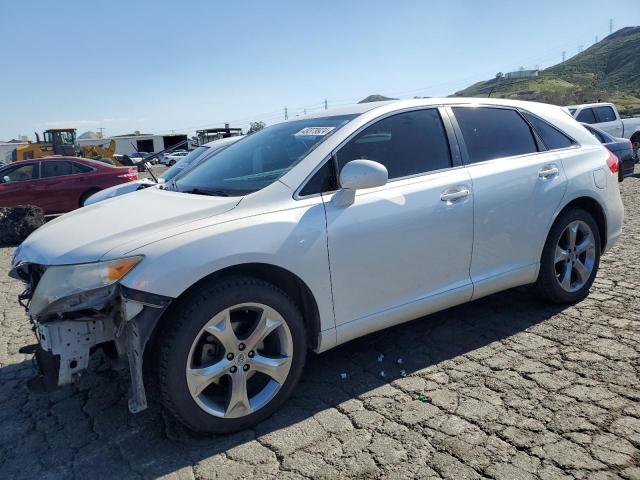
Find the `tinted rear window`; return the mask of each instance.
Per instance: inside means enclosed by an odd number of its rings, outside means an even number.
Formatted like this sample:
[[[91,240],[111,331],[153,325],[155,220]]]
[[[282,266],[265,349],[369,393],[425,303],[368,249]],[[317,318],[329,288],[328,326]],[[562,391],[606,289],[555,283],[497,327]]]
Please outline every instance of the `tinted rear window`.
[[[539,151],[529,126],[517,111],[506,109],[484,107],[456,107],[452,108],[461,130],[471,164],[493,159],[532,153]]]
[[[42,178],[46,178],[62,176],[71,174],[72,170],[71,162],[65,161],[53,161],[49,160],[47,161],[43,161],[41,165],[41,174]]]
[[[550,124],[536,116],[524,111],[523,114],[536,131],[547,148],[551,150],[565,148],[572,146],[575,143],[570,138]]]
[[[616,119],[615,113],[612,107],[608,106],[604,106],[600,107],[596,107],[595,109],[598,120],[598,123],[615,121]]]

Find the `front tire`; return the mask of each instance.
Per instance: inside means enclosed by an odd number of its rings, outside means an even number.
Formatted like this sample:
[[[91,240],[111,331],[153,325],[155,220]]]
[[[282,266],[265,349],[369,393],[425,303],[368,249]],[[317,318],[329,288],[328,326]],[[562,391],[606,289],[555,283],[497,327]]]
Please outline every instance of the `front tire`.
[[[202,434],[227,433],[247,428],[265,419],[277,410],[291,394],[301,374],[306,359],[306,334],[303,319],[295,303],[282,291],[269,283],[249,277],[235,277],[208,283],[187,296],[170,311],[160,335],[158,378],[164,406],[173,416],[190,430]]]
[[[591,214],[584,210],[577,208],[562,213],[555,221],[548,235],[542,255],[537,285],[540,292],[549,301],[562,304],[578,302],[587,296],[598,270],[601,251],[601,241],[598,226]]]

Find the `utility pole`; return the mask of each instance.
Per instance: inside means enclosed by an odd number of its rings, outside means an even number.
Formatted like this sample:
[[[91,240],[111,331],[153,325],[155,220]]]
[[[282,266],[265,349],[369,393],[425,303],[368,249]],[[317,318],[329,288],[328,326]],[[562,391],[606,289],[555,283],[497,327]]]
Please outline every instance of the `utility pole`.
[[[598,43],[599,40],[597,34],[595,37],[595,42],[593,43]]]
[[[326,100],[325,98],[324,103],[324,109],[327,110],[328,108],[327,98]]]
[[[288,120],[288,110],[286,106],[284,108],[284,119],[287,120]]]
[[[103,133],[105,129],[104,127],[101,127],[96,130],[99,130],[98,137],[99,139],[103,139],[104,137],[103,138]]]
[[[610,18],[609,23],[609,34],[613,33],[613,20],[614,19]]]
[[[565,62],[566,58],[566,51],[563,51],[562,54],[562,62]]]
[[[579,45],[578,48],[578,53],[581,53],[583,49],[583,45]]]

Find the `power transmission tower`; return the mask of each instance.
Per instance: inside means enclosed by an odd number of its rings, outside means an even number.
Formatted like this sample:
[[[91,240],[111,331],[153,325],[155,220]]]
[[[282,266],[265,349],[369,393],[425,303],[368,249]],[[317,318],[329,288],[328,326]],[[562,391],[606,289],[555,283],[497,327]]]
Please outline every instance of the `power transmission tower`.
[[[96,130],[99,130],[98,137],[100,139],[104,138],[103,137],[103,135],[105,128],[103,127],[101,127]]]
[[[287,120],[288,120],[288,111],[287,107],[284,107],[284,119]]]
[[[578,48],[578,53],[581,53],[583,49],[583,45],[579,45]]]
[[[327,110],[328,108],[327,98],[326,100],[325,98],[324,103],[324,109]]]
[[[613,21],[612,17],[609,21],[609,32],[610,34],[613,33]]]
[[[566,58],[566,51],[563,51],[562,54],[562,62],[565,62]]]
[[[595,42],[593,43],[598,43],[598,37],[596,34],[595,38]]]

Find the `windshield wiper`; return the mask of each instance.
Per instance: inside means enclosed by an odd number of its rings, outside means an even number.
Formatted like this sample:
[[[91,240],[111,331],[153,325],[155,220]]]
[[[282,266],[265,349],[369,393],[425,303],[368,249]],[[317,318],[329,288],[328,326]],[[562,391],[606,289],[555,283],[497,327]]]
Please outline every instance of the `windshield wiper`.
[[[183,191],[180,193],[196,194],[200,195],[217,196],[225,197],[230,196],[223,190],[210,190],[198,188],[194,188],[194,189]]]

